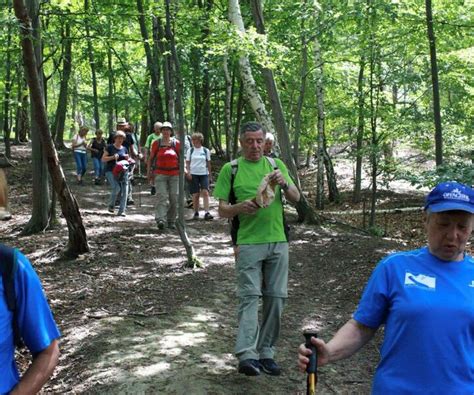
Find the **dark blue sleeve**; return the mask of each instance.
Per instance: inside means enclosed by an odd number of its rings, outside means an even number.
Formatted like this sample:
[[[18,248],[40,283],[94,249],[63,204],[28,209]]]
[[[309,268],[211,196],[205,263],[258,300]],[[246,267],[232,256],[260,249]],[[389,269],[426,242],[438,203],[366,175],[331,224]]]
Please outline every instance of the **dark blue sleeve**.
[[[45,349],[56,339],[60,337],[60,333],[57,327],[40,282],[40,280],[27,258],[19,252],[17,252],[18,266],[18,272],[15,280],[15,284],[17,293],[18,313],[18,319],[21,335],[28,349],[34,354],[38,353]]]

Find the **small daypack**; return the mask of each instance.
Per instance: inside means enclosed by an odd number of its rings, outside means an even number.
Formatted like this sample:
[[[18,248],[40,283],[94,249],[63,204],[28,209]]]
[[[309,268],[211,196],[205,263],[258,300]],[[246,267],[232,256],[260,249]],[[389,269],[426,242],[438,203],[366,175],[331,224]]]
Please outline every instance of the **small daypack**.
[[[178,161],[178,166],[175,168],[167,168],[158,166],[157,161],[158,153],[160,149],[160,148],[165,147],[165,146],[161,144],[161,138],[158,139],[154,141],[158,143],[158,148],[156,151],[154,156],[150,158],[150,163],[151,169],[152,171],[157,169],[170,171],[171,170],[179,170],[179,160]],[[176,148],[176,140],[177,139],[173,138],[170,141],[170,146],[176,153],[179,159],[179,152]]]
[[[21,338],[19,327],[18,318],[17,302],[15,286],[14,282],[18,267],[16,256],[16,249],[10,248],[0,243],[0,274],[1,274],[5,298],[8,310],[12,312],[13,314],[12,326],[15,346],[19,348],[23,346],[23,342]]]
[[[231,176],[230,189],[228,201],[231,205],[237,204],[237,199],[233,187],[238,168],[238,161],[239,160],[235,159],[230,162],[231,166]],[[230,231],[231,235],[232,245],[237,245],[237,236],[238,230],[240,226],[240,221],[238,215],[235,215],[231,220],[231,229]],[[280,196],[282,203],[282,208],[283,224],[285,236],[288,243],[290,239],[289,236],[290,227],[287,223],[284,211],[284,198],[282,193],[280,191]],[[272,166],[273,170],[277,170],[279,169],[274,158],[266,156],[265,157]]]
[[[113,168],[112,173],[114,177],[117,181],[122,181],[127,173],[131,172],[133,169],[134,164],[135,166],[135,160],[134,160],[130,158],[128,159],[121,160],[116,163]]]

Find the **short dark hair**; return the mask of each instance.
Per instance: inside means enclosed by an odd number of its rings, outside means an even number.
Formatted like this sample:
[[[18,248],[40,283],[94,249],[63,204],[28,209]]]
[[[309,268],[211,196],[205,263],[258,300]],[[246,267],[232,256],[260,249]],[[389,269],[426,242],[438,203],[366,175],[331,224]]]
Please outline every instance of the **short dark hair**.
[[[264,131],[263,132],[265,136],[265,131],[260,123],[253,121],[249,121],[251,122],[247,122],[241,125],[240,132],[240,137],[244,137],[242,136],[247,132],[255,132],[260,130]]]

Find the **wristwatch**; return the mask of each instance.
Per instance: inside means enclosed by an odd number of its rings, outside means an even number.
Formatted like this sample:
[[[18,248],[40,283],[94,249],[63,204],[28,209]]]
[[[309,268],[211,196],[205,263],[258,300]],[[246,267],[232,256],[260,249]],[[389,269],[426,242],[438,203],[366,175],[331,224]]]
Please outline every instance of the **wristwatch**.
[[[286,192],[287,190],[288,192],[289,186],[288,182],[287,181],[282,187],[281,185],[281,189]]]

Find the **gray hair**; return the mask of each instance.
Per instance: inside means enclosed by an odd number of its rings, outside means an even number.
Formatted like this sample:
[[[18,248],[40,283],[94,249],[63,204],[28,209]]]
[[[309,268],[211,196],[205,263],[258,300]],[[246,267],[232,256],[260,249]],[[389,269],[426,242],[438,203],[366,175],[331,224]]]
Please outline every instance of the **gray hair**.
[[[265,134],[265,140],[267,141],[271,141],[272,143],[276,140],[275,139],[273,134],[268,132],[268,133]]]
[[[240,134],[240,137],[243,137],[246,132],[256,132],[260,130],[262,130],[265,136],[265,130],[263,129],[261,124],[257,122],[251,121],[252,122],[247,122],[241,125],[239,136]]]

